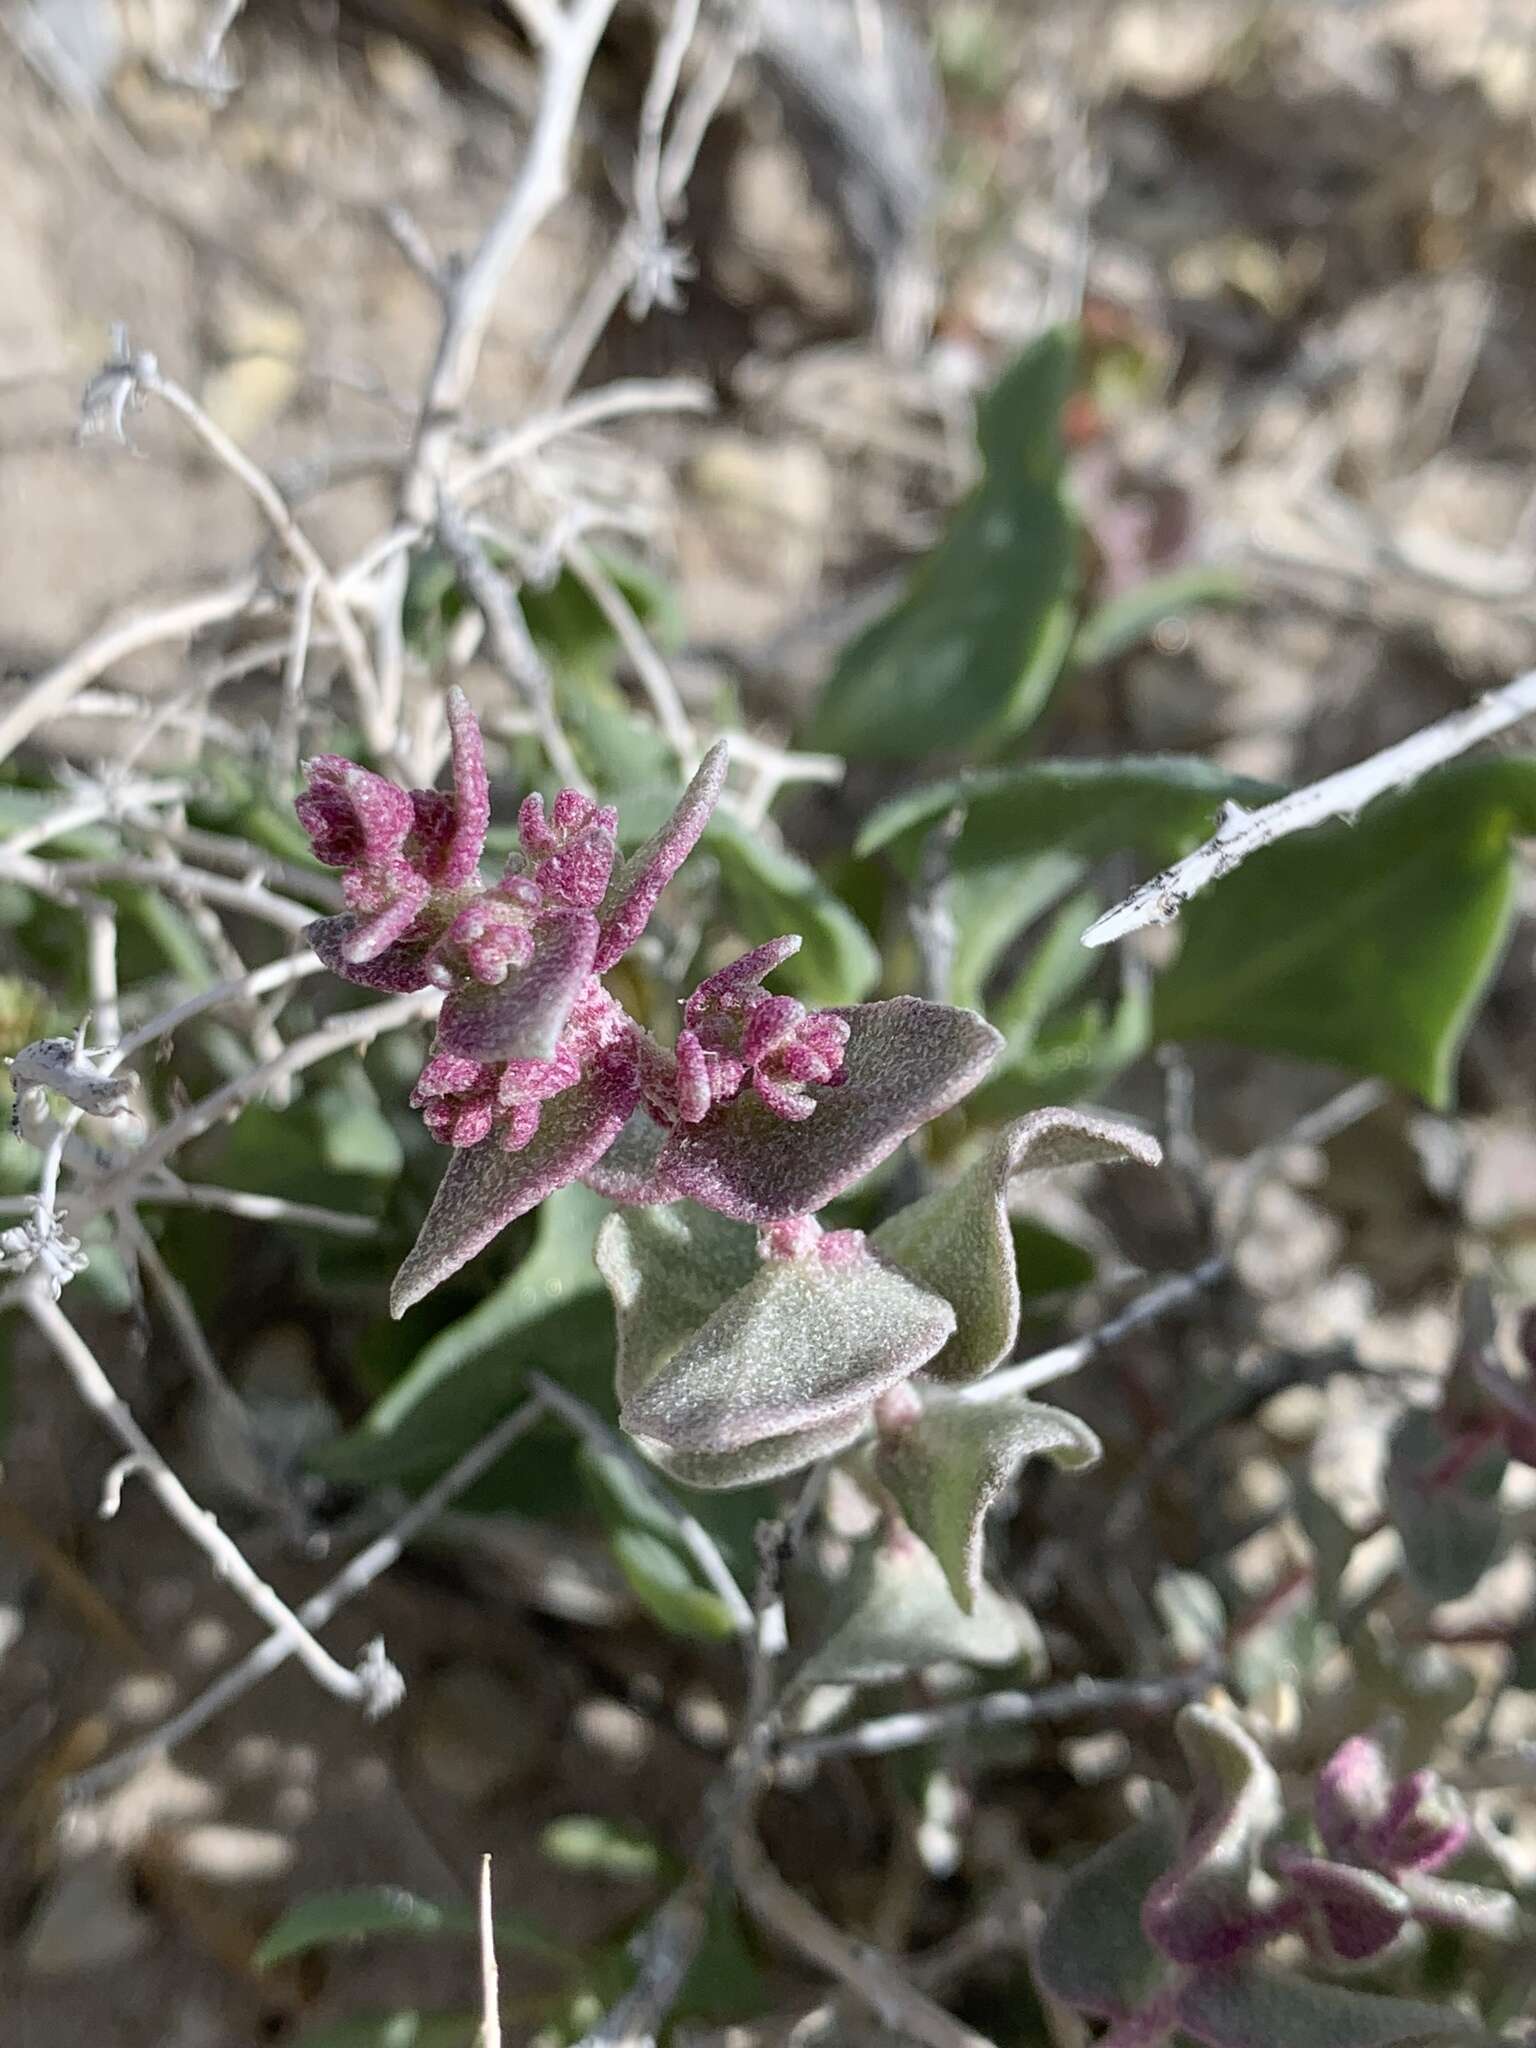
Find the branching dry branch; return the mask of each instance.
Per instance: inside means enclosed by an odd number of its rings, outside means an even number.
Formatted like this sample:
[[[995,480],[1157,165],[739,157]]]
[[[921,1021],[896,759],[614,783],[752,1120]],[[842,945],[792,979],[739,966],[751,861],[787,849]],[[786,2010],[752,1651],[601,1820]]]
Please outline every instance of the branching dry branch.
[[[1102,915],[1083,935],[1084,946],[1104,946],[1147,926],[1172,922],[1185,902],[1265,846],[1338,818],[1351,823],[1365,806],[1384,793],[1406,787],[1430,771],[1536,712],[1536,674],[1534,670],[1374,756],[1251,812],[1234,803],[1225,804],[1214,836]]]
[[[317,1630],[395,1564],[411,1542],[462,1493],[472,1486],[546,1411],[537,1396],[515,1409],[455,1464],[383,1533],[356,1555],[336,1577],[298,1608],[296,1618],[306,1629]],[[291,1635],[277,1630],[161,1727],[64,1783],[63,1797],[76,1801],[95,1797],[119,1784],[150,1756],[167,1753],[247,1693],[296,1653]]]
[[[397,1673],[383,1660],[369,1659],[355,1672],[340,1665],[259,1576],[210,1513],[198,1506],[143,1432],[84,1339],[40,1284],[28,1281],[21,1290],[21,1303],[66,1369],[81,1396],[113,1432],[168,1514],[209,1559],[217,1575],[235,1590],[327,1691],[362,1708],[371,1715],[385,1712],[397,1702],[402,1688]]]

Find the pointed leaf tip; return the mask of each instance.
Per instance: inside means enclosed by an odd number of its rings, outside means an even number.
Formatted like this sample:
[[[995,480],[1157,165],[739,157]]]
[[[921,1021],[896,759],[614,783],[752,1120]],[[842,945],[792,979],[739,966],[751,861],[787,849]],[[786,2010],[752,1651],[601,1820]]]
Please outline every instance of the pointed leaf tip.
[[[1012,1180],[1022,1174],[1090,1164],[1132,1160],[1154,1167],[1162,1157],[1158,1142],[1132,1125],[1063,1108],[1046,1108],[1004,1127],[980,1160],[958,1179],[920,1198],[882,1224],[872,1237],[877,1249],[955,1304],[957,1332],[927,1370],[935,1377],[958,1383],[981,1377],[1011,1354],[1018,1328],[1020,1297],[1007,1197]]]
[[[1099,1441],[1089,1426],[1065,1411],[1022,1397],[983,1406],[932,1405],[908,1426],[883,1432],[876,1455],[876,1477],[890,1492],[914,1533],[934,1552],[944,1570],[954,1597],[964,1611],[973,1612],[981,1587],[985,1520],[1027,1459],[1044,1454],[1064,1469],[1082,1469],[1103,1455]]]
[[[391,1291],[390,1312],[396,1320],[488,1245],[501,1230],[593,1165],[617,1136],[634,1105],[601,1077],[589,1076],[544,1104],[537,1132],[522,1150],[508,1154],[493,1137],[453,1153],[416,1243],[398,1271]]]
[[[681,867],[703,833],[723,789],[728,759],[728,744],[721,739],[709,748],[668,821],[618,870],[603,903],[595,969],[600,975],[613,966],[640,936],[664,888]]]
[[[768,1222],[814,1213],[873,1169],[920,1126],[949,1110],[976,1086],[1002,1048],[1002,1037],[976,1013],[905,996],[890,1001],[837,1008],[825,1014],[845,1019],[850,1027],[842,1086],[807,1088],[815,1113],[795,1123],[776,1116],[754,1093],[717,1106],[700,1123],[676,1126],[663,1149],[657,1175],[670,1196],[692,1199],[743,1221]]]

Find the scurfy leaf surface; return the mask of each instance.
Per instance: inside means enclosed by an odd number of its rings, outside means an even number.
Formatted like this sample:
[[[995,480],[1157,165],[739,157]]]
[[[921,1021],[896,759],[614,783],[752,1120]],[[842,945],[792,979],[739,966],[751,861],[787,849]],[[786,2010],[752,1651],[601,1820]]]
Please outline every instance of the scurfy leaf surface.
[[[1101,1457],[1101,1445],[1089,1426],[1062,1410],[1023,1398],[975,1407],[931,1405],[908,1426],[882,1432],[874,1465],[878,1481],[889,1491],[915,1534],[933,1551],[944,1570],[954,1598],[965,1611],[972,1612],[981,1588],[983,1540],[986,1517],[1028,1458],[1045,1454],[1067,1471],[1085,1468]]]
[[[1162,1158],[1157,1141],[1132,1126],[1066,1109],[1044,1109],[999,1131],[985,1155],[956,1181],[917,1200],[878,1227],[871,1240],[878,1249],[955,1305],[957,1332],[927,1369],[933,1377],[959,1382],[980,1378],[1010,1354],[1017,1334],[1020,1300],[1016,1257],[1007,1207],[1007,1189],[1016,1176],[1082,1165],[1135,1159],[1151,1167]]]
[[[825,1261],[815,1249],[803,1258],[764,1260],[748,1283],[729,1296],[643,1383],[629,1387],[620,1410],[624,1426],[637,1436],[681,1451],[722,1452],[842,1420],[912,1374],[943,1342],[954,1327],[954,1312],[946,1302],[864,1249]],[[614,1270],[630,1219],[618,1214],[605,1225],[600,1244],[606,1274]]]
[[[713,1111],[700,1123],[675,1127],[662,1150],[657,1170],[664,1195],[694,1199],[742,1220],[765,1222],[814,1213],[876,1166],[911,1133],[964,1098],[987,1071],[1002,1043],[1000,1036],[976,1014],[908,997],[831,1011],[851,1024],[844,1086],[811,1088],[815,1113],[799,1123],[780,1119],[758,1100],[744,1096]]]
[[[417,1241],[398,1272],[391,1291],[390,1312],[397,1318],[476,1255],[509,1223],[537,1206],[545,1197],[577,1177],[606,1149],[628,1118],[629,1104],[617,1098],[600,1077],[588,1077],[545,1104],[538,1130],[524,1149],[510,1154],[491,1142],[453,1152]]]

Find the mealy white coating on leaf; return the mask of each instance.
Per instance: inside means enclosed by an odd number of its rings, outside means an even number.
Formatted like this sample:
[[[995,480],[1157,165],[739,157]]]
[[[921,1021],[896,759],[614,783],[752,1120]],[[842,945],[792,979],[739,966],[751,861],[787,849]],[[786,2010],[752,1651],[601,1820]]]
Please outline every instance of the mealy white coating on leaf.
[[[521,1151],[509,1154],[493,1141],[453,1152],[415,1245],[402,1264],[391,1289],[391,1315],[398,1318],[471,1259],[512,1221],[536,1207],[546,1196],[575,1179],[605,1150],[626,1120],[628,1103],[618,1103],[599,1078],[589,1077],[545,1105],[537,1132]]]
[[[756,1279],[760,1264],[755,1231],[687,1202],[661,1207],[640,1208],[607,1217],[597,1237],[595,1260],[614,1300],[618,1333],[616,1389],[621,1405],[640,1393],[681,1348],[732,1295]]]
[[[919,1127],[952,1107],[978,1084],[1002,1048],[1002,1036],[975,1013],[905,995],[887,1002],[849,1006],[824,1013],[847,1020],[851,1028],[841,1086],[808,1086],[815,1112],[797,1123],[777,1117],[759,1098],[745,1094],[716,1108],[699,1123],[675,1127],[662,1151],[659,1173],[665,1194],[698,1200],[744,1221],[768,1222],[815,1212],[861,1179]]]
[[[985,1519],[1027,1458],[1043,1454],[1065,1469],[1080,1469],[1096,1462],[1103,1452],[1098,1439],[1083,1421],[1059,1409],[1021,1397],[987,1407],[930,1406],[915,1422],[881,1435],[875,1457],[875,1475],[891,1494],[912,1530],[936,1554],[956,1601],[971,1612],[981,1589]]]
[[[1026,1609],[986,1586],[969,1614],[956,1605],[941,1567],[928,1548],[905,1533],[896,1543],[873,1540],[856,1560],[826,1635],[794,1676],[795,1691],[823,1684],[885,1683],[938,1662],[956,1662],[994,1668],[1027,1662],[1032,1676],[1044,1669],[1043,1648],[1036,1625]]]
[[[547,1060],[553,1056],[576,999],[592,969],[598,934],[597,920],[588,911],[559,909],[541,918],[535,955],[525,968],[512,970],[499,986],[468,985],[448,996],[439,1018],[435,1049],[478,1061]]]
[[[1132,1125],[1064,1108],[1045,1108],[1000,1129],[985,1154],[957,1180],[926,1195],[883,1223],[871,1237],[877,1248],[953,1303],[957,1312],[956,1334],[926,1369],[930,1376],[960,1383],[981,1377],[1011,1355],[1019,1325],[1020,1295],[1007,1203],[1008,1186],[1020,1175],[1077,1166],[1131,1161],[1155,1167],[1162,1155],[1156,1140]]]
[[[847,1415],[806,1430],[766,1438],[735,1450],[717,1453],[674,1449],[653,1439],[636,1438],[641,1450],[669,1477],[682,1485],[707,1490],[727,1490],[762,1483],[802,1470],[821,1459],[842,1452],[862,1434],[868,1420],[862,1406]]]
[[[1249,1965],[1199,1972],[1178,1996],[1177,2021],[1197,2041],[1211,2048],[1436,2048],[1455,2042],[1492,2041],[1478,2023],[1452,2007],[1390,1997]]]
[[[1284,1810],[1280,1779],[1257,1742],[1232,1714],[1193,1704],[1180,1713],[1175,1728],[1196,1777],[1196,1825],[1182,1855],[1149,1896],[1143,1920],[1151,1937],[1175,1960],[1196,1964],[1218,1961],[1228,1954],[1227,1931],[1271,1909],[1278,1889],[1262,1866],[1262,1854],[1282,1823]]]
[[[1169,1966],[1148,1940],[1141,1919],[1144,1897],[1178,1854],[1181,1833],[1175,1801],[1164,1787],[1153,1786],[1150,1812],[1068,1871],[1044,1918],[1035,1960],[1043,1985],[1061,2002],[1093,2016],[1119,2020],[1154,1997],[1169,1974]]]
[[[620,1420],[631,1433],[685,1451],[724,1452],[845,1418],[866,1409],[881,1393],[908,1377],[936,1352],[955,1326],[950,1305],[864,1249],[831,1262],[815,1251],[802,1258],[768,1260],[624,1399]],[[603,1230],[610,1268],[619,1242],[637,1245],[629,1216],[620,1214]],[[667,1311],[653,1305],[646,1312],[652,1324]],[[628,1312],[639,1321],[637,1292]]]

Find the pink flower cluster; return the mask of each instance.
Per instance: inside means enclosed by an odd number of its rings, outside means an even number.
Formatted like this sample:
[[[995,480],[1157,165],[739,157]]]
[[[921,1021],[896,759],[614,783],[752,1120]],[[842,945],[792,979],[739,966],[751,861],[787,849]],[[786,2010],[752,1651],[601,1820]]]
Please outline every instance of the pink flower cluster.
[[[762,979],[798,949],[792,936],[772,941],[708,978],[689,996],[676,1048],[668,1052],[631,1018],[598,979],[639,937],[659,895],[704,829],[724,775],[723,749],[711,752],[673,819],[618,875],[617,811],[569,788],[547,810],[542,796],[530,794],[519,809],[518,846],[499,881],[486,886],[478,870],[490,814],[481,736],[466,697],[456,690],[450,698],[454,791],[409,791],[338,757],[322,756],[308,764],[308,786],[295,806],[319,860],[342,869],[346,913],[313,926],[311,940],[332,970],[367,986],[402,991],[436,985],[447,995],[437,1041],[411,1097],[435,1139],[457,1149],[493,1142],[506,1152],[522,1151],[539,1130],[544,1105],[587,1080],[627,1114],[641,1105],[659,1126],[698,1122],[749,1086],[774,1117],[801,1122],[817,1107],[810,1087],[839,1085],[850,1031],[847,1019],[763,990]]]
[[[710,749],[667,822],[627,860],[619,859],[616,811],[572,790],[522,803],[516,849],[499,880],[487,885],[478,870],[490,814],[482,740],[466,698],[449,696],[454,792],[410,792],[332,755],[313,762],[297,809],[319,860],[342,870],[346,911],[311,925],[308,936],[326,966],[353,983],[399,993],[436,987],[445,993],[432,1049],[411,1096],[430,1132],[452,1152],[429,1215],[391,1293],[396,1315],[446,1279],[514,1219],[578,1178],[616,1202],[666,1202],[685,1197],[758,1225],[812,1215],[975,1086],[1002,1041],[974,1014],[909,997],[818,1012],[761,984],[800,948],[797,936],[776,938],[706,978],[687,999],[675,1047],[664,1047],[628,1013],[601,979],[639,939],[662,892],[703,834],[725,779],[725,746]]]

